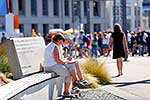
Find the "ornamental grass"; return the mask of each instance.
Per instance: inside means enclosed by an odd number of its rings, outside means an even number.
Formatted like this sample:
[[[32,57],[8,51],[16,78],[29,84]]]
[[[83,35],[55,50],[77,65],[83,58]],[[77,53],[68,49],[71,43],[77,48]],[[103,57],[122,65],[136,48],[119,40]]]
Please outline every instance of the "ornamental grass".
[[[91,58],[89,59],[87,59],[81,66],[81,68],[84,74],[85,73],[88,74],[86,73],[90,74],[97,79],[99,80],[97,81],[98,83],[103,85],[111,83],[110,82],[110,78],[109,74],[104,66],[104,63],[101,63],[101,62]]]

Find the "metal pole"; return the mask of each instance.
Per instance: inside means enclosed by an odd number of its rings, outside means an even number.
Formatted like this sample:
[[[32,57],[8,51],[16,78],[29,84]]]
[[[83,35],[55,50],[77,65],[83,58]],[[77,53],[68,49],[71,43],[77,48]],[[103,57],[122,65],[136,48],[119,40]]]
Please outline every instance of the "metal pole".
[[[124,32],[126,36],[126,41],[127,39],[127,23],[126,10],[126,0],[121,0],[122,10],[122,15],[121,13],[122,19],[122,26],[123,32]],[[126,55],[128,54],[125,54],[124,61],[127,61],[128,56]]]
[[[136,21],[136,31],[139,31],[138,27],[139,27],[138,21],[139,19],[138,11],[139,9],[139,4],[138,0],[136,0],[136,4],[137,3],[135,7],[136,15],[135,14],[136,19],[135,23]]]
[[[114,0],[113,5],[114,6],[113,9],[113,13],[114,17],[113,22],[115,25],[116,21],[116,0]]]
[[[86,27],[87,29],[87,33],[90,33],[90,7],[89,3],[90,5],[90,0],[87,0],[86,5],[87,3],[87,27]]]
[[[127,33],[127,23],[126,10],[126,0],[121,0],[122,8],[122,28],[125,33]]]
[[[74,0],[72,0],[72,23],[73,33],[74,35],[74,27],[75,29],[74,24],[75,21],[74,16]]]
[[[64,21],[64,16],[63,5],[63,1],[61,0],[61,29],[64,29],[63,25],[64,27],[64,22],[63,19]]]

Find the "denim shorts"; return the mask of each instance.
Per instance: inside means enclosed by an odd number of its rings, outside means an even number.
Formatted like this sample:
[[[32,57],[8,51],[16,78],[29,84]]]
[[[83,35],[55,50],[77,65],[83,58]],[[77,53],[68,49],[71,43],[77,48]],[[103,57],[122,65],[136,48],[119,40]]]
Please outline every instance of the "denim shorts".
[[[103,49],[104,48],[108,48],[108,45],[106,44],[102,44]]]

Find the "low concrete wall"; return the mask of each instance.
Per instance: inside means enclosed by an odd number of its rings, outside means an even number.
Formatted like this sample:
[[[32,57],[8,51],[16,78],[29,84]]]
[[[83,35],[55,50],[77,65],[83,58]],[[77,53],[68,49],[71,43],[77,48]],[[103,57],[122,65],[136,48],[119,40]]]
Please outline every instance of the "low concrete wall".
[[[62,94],[63,84],[64,78],[59,77],[59,76],[52,72],[53,73],[39,73],[23,78],[10,83],[0,87],[0,100],[50,100],[54,99]]]

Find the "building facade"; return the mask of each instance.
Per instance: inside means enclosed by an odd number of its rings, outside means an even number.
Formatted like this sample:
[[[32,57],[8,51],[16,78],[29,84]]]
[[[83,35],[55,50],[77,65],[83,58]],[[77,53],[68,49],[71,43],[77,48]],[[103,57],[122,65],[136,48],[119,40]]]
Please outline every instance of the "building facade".
[[[128,29],[129,30],[133,31],[137,31],[144,30],[143,25],[143,19],[142,21],[143,17],[143,0],[127,0],[127,25],[129,26]]]
[[[144,29],[143,24],[143,14],[142,16],[143,10],[143,0],[126,0],[126,12],[127,20],[126,24],[127,22],[126,28],[127,30],[136,31],[142,30]],[[122,12],[123,6],[122,8],[121,0],[114,0],[112,1],[106,1],[108,2],[106,6],[106,9],[108,9],[107,12],[108,10],[109,19],[110,23],[106,23],[110,25],[107,26],[110,26],[111,30],[113,27],[113,23],[116,22],[122,25],[122,13],[125,13],[123,12]],[[114,11],[111,10],[114,9]],[[115,1],[115,4],[114,2]]]
[[[26,36],[31,35],[31,30],[34,29],[38,32],[45,34],[47,33],[49,29],[58,28],[65,29],[63,30],[73,27],[77,29],[80,29],[81,24],[84,25],[84,29],[87,33],[88,31],[92,32],[97,31],[97,32],[102,31],[108,29],[107,20],[106,11],[106,1],[104,0],[10,0],[11,2],[11,12],[15,13],[19,15],[19,24],[20,32],[21,32]]]
[[[144,20],[145,30],[150,30],[150,0],[144,0],[143,4],[143,8]]]
[[[121,9],[123,9],[121,5],[120,0],[115,0],[116,1],[115,10],[113,10],[114,8],[114,0],[14,0],[10,0],[11,10],[11,12],[15,13],[19,15],[19,24],[20,32],[21,32],[26,36],[30,36],[31,34],[32,29],[35,29],[37,33],[38,32],[45,34],[47,33],[49,29],[57,28],[66,29],[72,28],[79,29],[79,31],[82,27],[80,26],[84,26],[83,28],[86,33],[93,32],[97,31],[97,32],[102,31],[113,30],[114,20],[115,17],[117,21],[117,22],[121,24],[122,20],[121,13],[123,13]],[[143,10],[143,0],[127,0],[126,3],[127,26],[127,30],[135,31],[144,29],[143,24],[142,14]],[[114,16],[114,12],[116,16],[114,17]]]

